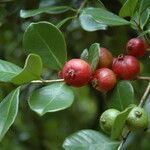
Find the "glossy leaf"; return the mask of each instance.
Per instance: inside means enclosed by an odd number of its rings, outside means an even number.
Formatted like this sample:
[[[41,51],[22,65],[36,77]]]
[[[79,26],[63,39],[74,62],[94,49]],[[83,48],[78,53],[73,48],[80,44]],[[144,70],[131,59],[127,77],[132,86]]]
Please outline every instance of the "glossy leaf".
[[[102,30],[106,30],[107,28],[107,26],[104,22],[95,20],[92,16],[83,12],[80,16],[79,18],[80,20],[81,26],[84,30],[92,32],[93,31]]]
[[[25,18],[31,17],[42,13],[55,14],[59,14],[67,11],[72,8],[68,7],[69,6],[48,6],[46,7],[42,7],[37,9],[31,10],[21,10],[20,13],[20,17]]]
[[[131,105],[133,106],[130,106],[120,113],[116,118],[113,125],[111,134],[111,138],[114,139],[118,139],[120,137],[124,127],[125,127],[126,120],[129,114],[135,105]]]
[[[126,20],[106,10],[101,8],[97,8],[89,7],[91,8],[87,8],[83,9],[82,14],[80,15],[84,15],[92,17],[92,19],[96,20],[95,21],[100,23],[104,25],[113,26],[117,26],[130,24],[131,23]],[[80,20],[81,22],[81,19]]]
[[[128,81],[119,81],[113,91],[109,92],[107,95],[107,103],[109,108],[114,108],[119,110],[122,111],[131,104],[134,104],[134,90],[130,82]]]
[[[63,65],[66,61],[67,58],[66,53],[66,45],[63,34],[61,32],[57,27],[50,23],[46,22],[39,22],[37,23],[31,23],[24,33],[23,42],[24,48],[27,53],[35,53],[41,56],[43,63],[50,68],[56,70],[58,70],[62,69]]]
[[[134,13],[138,0],[127,0],[123,6],[122,7],[119,13],[120,16],[125,17],[132,17]]]
[[[0,60],[0,81],[5,82],[10,82],[12,78],[19,74],[21,72],[22,68],[19,67],[12,63],[2,60]]]
[[[87,61],[88,61],[88,58],[89,54],[88,49],[84,49],[80,56],[80,59]]]
[[[32,54],[30,54],[27,58],[25,64],[25,65],[21,72],[16,76],[12,79],[12,82],[15,84],[20,84],[18,85],[22,84],[30,82],[30,81],[40,79],[40,77],[42,73],[42,63],[41,59],[38,55]]]
[[[93,130],[82,130],[80,131],[76,133],[75,133],[66,139],[63,144],[63,148],[66,150],[116,150],[119,145],[119,142],[113,141],[109,138],[101,133]]]
[[[96,71],[94,70],[96,69],[99,62],[100,54],[100,45],[97,43],[95,43],[91,45],[89,49],[88,63],[90,64],[92,71]]]
[[[54,83],[56,84],[51,84],[53,85],[46,86],[33,92],[29,99],[29,104],[31,109],[40,115],[43,115],[48,112],[54,112],[62,110],[67,108],[70,107],[73,102],[74,98],[73,92],[72,92],[71,88],[63,83]]]
[[[10,127],[13,123],[17,115],[19,102],[19,90],[21,89],[17,88],[16,90],[12,91],[9,95],[4,98],[4,99],[0,104],[0,141],[1,141],[3,137],[6,133]]]
[[[150,8],[150,0],[141,0],[140,3],[139,13],[141,14],[148,8]]]

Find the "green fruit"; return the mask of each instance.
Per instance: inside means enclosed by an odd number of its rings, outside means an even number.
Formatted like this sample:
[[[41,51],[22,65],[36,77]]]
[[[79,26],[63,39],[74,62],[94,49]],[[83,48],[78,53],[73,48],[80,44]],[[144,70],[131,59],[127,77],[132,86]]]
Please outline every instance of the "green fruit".
[[[120,112],[121,111],[119,111],[115,109],[109,109],[107,110],[101,115],[100,120],[100,126],[102,130],[103,131],[108,134],[112,133],[111,132],[112,127],[114,123],[115,119]]]
[[[148,116],[147,112],[142,108],[140,107],[136,107],[132,109],[128,116],[127,120],[126,124],[127,123],[128,128],[132,131],[140,130],[145,129],[148,127]]]

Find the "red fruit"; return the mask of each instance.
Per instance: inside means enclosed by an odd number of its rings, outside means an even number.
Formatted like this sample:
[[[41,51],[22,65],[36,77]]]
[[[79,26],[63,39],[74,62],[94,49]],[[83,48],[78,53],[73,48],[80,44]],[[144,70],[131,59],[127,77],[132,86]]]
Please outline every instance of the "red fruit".
[[[138,60],[133,56],[129,55],[124,55],[122,54],[118,56],[119,57],[115,59],[112,66],[112,70],[115,72],[120,79],[129,80],[136,78],[137,74],[138,75],[140,71],[140,64]]]
[[[102,69],[98,69],[95,73],[92,83],[93,87],[100,91],[104,92],[107,91],[112,90],[115,85],[117,81],[116,80],[116,76],[113,71],[107,68],[100,68]]]
[[[75,87],[79,87],[83,86],[89,82],[91,80],[92,74],[91,68],[89,64],[83,60],[79,59],[73,59],[69,61],[64,65],[64,67],[62,73],[62,75],[64,79],[67,84]]]
[[[104,48],[101,48],[100,51],[100,60],[98,66],[98,68],[104,68],[102,67],[110,68],[112,64],[113,58],[112,54],[111,53],[108,49]]]
[[[126,46],[126,51],[127,49],[128,54],[136,57],[144,56],[146,52],[147,46],[145,42],[141,39],[137,38],[132,38],[134,39],[129,40]]]

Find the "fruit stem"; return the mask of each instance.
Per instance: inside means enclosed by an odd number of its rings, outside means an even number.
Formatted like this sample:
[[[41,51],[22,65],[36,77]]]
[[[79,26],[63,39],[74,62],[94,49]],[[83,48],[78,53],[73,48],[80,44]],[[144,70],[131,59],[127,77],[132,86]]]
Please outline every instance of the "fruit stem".
[[[33,83],[48,83],[59,82],[63,82],[65,80],[63,79],[50,80],[46,80],[43,79],[39,80],[34,80],[30,82]]]
[[[141,107],[142,107],[144,103],[146,98],[148,95],[150,91],[150,80],[149,78],[149,82],[147,87],[142,97],[141,98],[140,102],[138,106]],[[123,146],[131,132],[132,131],[128,131],[128,132],[121,142],[117,150],[121,150]]]

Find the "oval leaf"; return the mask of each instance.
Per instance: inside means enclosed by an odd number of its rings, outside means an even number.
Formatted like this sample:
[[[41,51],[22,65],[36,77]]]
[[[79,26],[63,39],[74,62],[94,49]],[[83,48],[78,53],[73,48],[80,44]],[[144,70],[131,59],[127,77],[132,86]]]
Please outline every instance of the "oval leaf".
[[[107,28],[107,26],[104,22],[95,20],[91,15],[87,15],[87,14],[83,12],[79,17],[81,25],[81,26],[84,30],[92,32],[93,31],[102,30],[106,30]]]
[[[18,110],[19,98],[19,94],[20,88],[17,88],[17,89],[13,91],[7,96],[5,98],[0,104],[0,142],[7,131],[13,123],[16,117]]]
[[[121,135],[122,131],[123,133],[123,129],[125,126],[126,120],[128,116],[128,115],[135,106],[136,105],[132,105],[130,106],[120,113],[116,118],[113,125],[111,134],[111,138],[114,139],[118,139]]]
[[[109,108],[114,108],[119,110],[122,111],[131,104],[134,104],[134,98],[135,100],[134,94],[134,90],[130,82],[128,81],[119,81],[113,91],[112,91],[107,94],[107,103]]]
[[[63,66],[63,65],[66,61],[67,58],[66,53],[66,44],[63,35],[60,30],[53,25],[47,22],[40,22],[36,23],[31,23],[24,33],[23,42],[24,47],[27,53],[35,53],[41,56],[42,60],[46,66],[47,66],[52,69],[57,70],[61,70]]]
[[[25,18],[31,17],[42,13],[57,14],[65,12],[69,10],[70,8],[71,10],[71,7],[65,6],[48,6],[46,7],[42,7],[37,9],[31,10],[21,10],[20,13],[20,17]]]
[[[80,131],[76,133],[75,133],[66,139],[63,144],[63,148],[66,150],[116,150],[119,145],[119,142],[113,141],[111,139],[104,135],[98,132],[91,130],[82,130]]]
[[[96,69],[99,62],[100,54],[100,45],[97,43],[95,43],[91,45],[89,49],[88,62],[91,66],[92,71],[96,71],[94,70]]]
[[[38,55],[32,54],[30,54],[27,58],[25,64],[25,65],[22,71],[16,76],[12,79],[12,82],[15,84],[20,84],[18,85],[22,84],[27,83],[33,80],[40,79],[40,78],[42,71],[42,63],[41,59]]]
[[[126,17],[132,17],[137,4],[138,0],[127,0],[123,6],[122,7],[119,13],[119,16]]]
[[[117,26],[130,24],[131,23],[126,20],[106,10],[101,8],[96,8],[91,7],[83,9],[81,16],[82,15],[87,15],[91,17],[96,21],[104,24],[110,26]],[[80,20],[82,23],[81,19]]]
[[[5,82],[7,82],[12,81],[10,80],[21,72],[22,68],[19,67],[12,63],[2,60],[0,60],[0,81]]]
[[[67,108],[70,107],[73,102],[74,98],[74,96],[72,90],[64,83],[56,83],[42,88],[33,92],[33,93],[29,99],[29,104],[32,110],[39,114],[39,115],[43,115],[48,112],[54,112],[62,110]]]
[[[88,60],[89,53],[87,47],[86,49],[84,49],[80,56],[80,60],[81,59],[85,61],[89,61]]]

